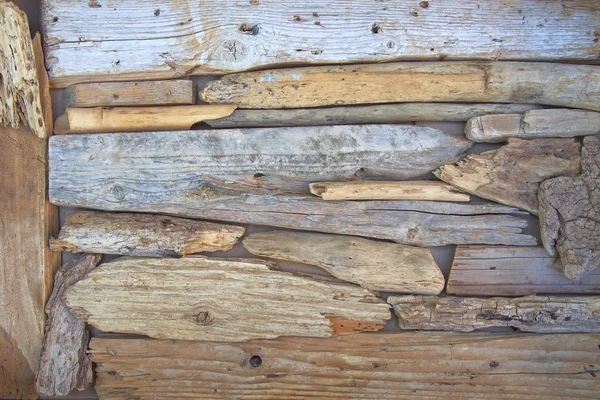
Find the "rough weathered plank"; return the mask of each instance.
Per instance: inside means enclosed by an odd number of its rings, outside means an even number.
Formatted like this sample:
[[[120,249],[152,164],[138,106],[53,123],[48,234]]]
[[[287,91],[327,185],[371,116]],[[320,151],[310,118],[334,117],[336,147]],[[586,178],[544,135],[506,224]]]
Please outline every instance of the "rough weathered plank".
[[[92,364],[86,353],[89,337],[85,324],[73,316],[62,300],[62,296],[67,288],[83,278],[101,262],[101,255],[82,255],[60,268],[55,275],[53,292],[46,305],[45,310],[48,317],[46,324],[43,346],[35,387],[38,394],[45,396],[65,396],[74,389],[83,390],[93,383]]]
[[[544,104],[596,110],[600,111],[600,66],[521,62],[411,62],[382,64],[316,67],[271,70],[230,75],[209,83],[201,93],[202,99],[210,103],[232,103],[241,108],[291,108],[378,103],[413,102],[495,102]]]
[[[226,251],[231,249],[245,232],[243,227],[193,220],[155,215],[115,213],[89,212],[81,211],[68,217],[62,227],[58,238],[50,240],[50,249],[58,251],[63,251],[157,257],[172,257],[204,252]]]
[[[504,298],[500,297],[488,298],[464,297],[449,296],[445,297],[408,295],[406,296],[390,296],[387,301],[394,307],[401,329],[438,330],[447,330],[467,332],[482,328],[501,327],[517,328],[522,331],[548,333],[571,332],[600,332],[600,316],[598,312],[600,305],[600,296],[528,296],[517,298]]]
[[[554,257],[550,255],[541,247],[485,246],[457,246],[446,289],[448,293],[466,296],[521,296],[539,293],[550,294],[600,294],[600,270],[595,270],[578,281],[569,279],[559,270],[560,266],[556,266]]]
[[[67,87],[63,93],[63,102],[67,108],[80,107],[121,106],[180,105],[195,104],[195,94],[194,85],[192,80],[179,80],[145,81],[133,82],[114,82],[98,83],[78,84]]]
[[[196,74],[234,72],[265,66],[408,60],[470,59],[487,60],[583,60],[596,61],[600,47],[594,27],[600,26],[600,12],[596,0],[579,0],[574,2],[546,1],[543,6],[522,0],[476,2],[472,1],[413,2],[394,0],[385,3],[356,0],[349,2],[309,2],[294,0],[283,3],[267,1],[232,1],[149,0],[133,5],[127,0],[73,2],[69,0],[43,0],[42,17],[50,73],[54,86],[65,86],[76,82],[151,79]],[[109,20],[111,29],[106,29]]]
[[[592,111],[569,109],[545,109],[527,111],[522,114],[501,114],[480,116],[470,119],[465,126],[465,133],[468,139],[478,142],[487,142],[494,143],[506,141],[510,136],[525,139],[532,139],[544,137],[570,137],[595,134],[600,133],[600,113]]]
[[[541,233],[544,246],[547,251],[553,255],[557,252],[560,257],[566,276],[572,279],[578,279],[600,266],[600,151],[600,140],[593,136],[584,137],[582,152],[582,175],[574,178],[564,177],[558,177],[546,180],[540,185],[539,196]]]
[[[340,182],[326,182],[312,183],[309,185],[311,193],[326,200],[421,200],[466,202],[470,201],[470,196],[458,190],[452,186],[440,182],[422,180],[424,181],[362,181]]]
[[[420,294],[438,294],[444,289],[445,281],[443,275],[428,249],[376,241],[348,236],[308,233],[275,231],[254,233],[243,239],[243,246],[253,255],[315,265],[324,269],[339,279],[357,284],[370,290]]]
[[[540,108],[538,105],[522,104],[483,103],[476,104],[457,103],[398,103],[362,106],[297,109],[256,110],[236,110],[230,116],[216,120],[207,121],[208,125],[217,128],[261,127],[336,125],[354,124],[395,123],[418,121],[466,121],[474,117],[495,114],[518,113]]]
[[[600,388],[597,347],[600,337],[596,334],[569,334],[535,335],[516,333],[502,333],[403,332],[405,333],[361,334],[331,338],[284,338],[236,343],[191,342],[139,339],[93,338],[90,345],[91,358],[97,365],[98,380],[96,388],[101,398],[124,399],[174,398],[253,400],[269,400],[392,399],[463,400],[467,399],[560,400],[596,399]]]
[[[527,140],[511,138],[508,143],[499,149],[490,151],[477,155],[469,155],[456,165],[446,165],[434,172],[438,178],[468,193],[508,205],[518,207],[533,214],[538,215],[538,190],[542,181],[557,176],[572,176],[580,172],[581,166],[580,144],[573,139],[539,139]]]
[[[126,258],[104,264],[67,290],[64,300],[74,315],[104,331],[144,334],[154,338],[197,340],[240,341],[281,336],[306,336],[325,337],[333,335],[380,329],[391,316],[389,306],[371,292],[357,286],[271,270],[272,264],[265,261],[248,259],[214,259],[199,257],[176,259]]]

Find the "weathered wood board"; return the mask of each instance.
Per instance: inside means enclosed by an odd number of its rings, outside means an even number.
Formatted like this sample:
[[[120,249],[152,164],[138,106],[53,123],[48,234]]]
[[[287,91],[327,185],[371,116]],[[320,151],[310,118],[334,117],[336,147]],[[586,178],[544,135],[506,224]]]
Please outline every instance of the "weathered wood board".
[[[600,316],[597,312],[600,308],[600,296],[528,296],[517,298],[504,298],[500,297],[486,298],[449,296],[445,297],[406,295],[406,296],[388,296],[388,302],[394,307],[401,329],[438,330],[446,330],[468,332],[478,329],[497,327],[509,327],[528,332],[555,333],[576,332],[587,332],[600,333]]]
[[[330,338],[285,338],[237,343],[186,342],[140,339],[95,338],[91,341],[90,354],[97,367],[98,380],[96,388],[101,398],[124,399],[176,398],[252,400],[349,399],[437,399],[463,400],[467,399],[562,400],[596,399],[600,386],[598,362],[598,345],[600,338],[598,334],[569,334],[535,335],[516,333],[490,333],[407,332],[403,333],[361,334]]]
[[[578,281],[566,278],[561,271],[562,266],[556,266],[554,257],[549,255],[543,247],[499,246],[457,246],[446,289],[448,293],[465,296],[519,296],[535,294],[600,294],[600,270],[596,269]]]
[[[429,250],[400,244],[381,242],[349,236],[278,231],[253,233],[243,240],[244,247],[253,255],[314,265],[324,269],[339,279],[357,284],[371,290],[401,293],[430,294],[437,295],[444,289],[445,281],[442,273]]]
[[[270,70],[229,75],[208,83],[205,89],[200,93],[203,100],[212,103],[236,104],[241,108],[261,109],[278,108],[293,108],[380,103],[415,102],[497,102],[542,104],[594,110],[600,111],[600,66],[523,62],[411,62],[312,67]]]

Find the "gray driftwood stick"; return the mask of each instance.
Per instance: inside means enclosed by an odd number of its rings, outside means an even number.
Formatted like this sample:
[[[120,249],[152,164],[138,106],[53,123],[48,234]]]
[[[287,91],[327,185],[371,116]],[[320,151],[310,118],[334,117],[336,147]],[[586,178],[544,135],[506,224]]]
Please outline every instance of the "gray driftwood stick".
[[[401,329],[438,330],[445,330],[467,332],[482,328],[509,327],[520,329],[521,331],[547,333],[583,332],[600,333],[600,316],[598,312],[600,297],[594,296],[527,296],[519,298],[477,298],[449,296],[445,297],[407,295],[409,296],[390,296],[387,301],[394,307]]]
[[[244,246],[250,253],[259,256],[314,265],[324,269],[339,279],[354,283],[371,290],[405,293],[438,295],[443,289],[445,284],[443,275],[428,249],[347,236],[296,232],[274,231],[249,234],[243,241]]]
[[[50,249],[57,251],[62,251],[159,257],[185,256],[189,254],[230,250],[244,233],[246,229],[237,226],[164,216],[140,214],[112,213],[82,211],[67,217],[58,237],[50,240]]]

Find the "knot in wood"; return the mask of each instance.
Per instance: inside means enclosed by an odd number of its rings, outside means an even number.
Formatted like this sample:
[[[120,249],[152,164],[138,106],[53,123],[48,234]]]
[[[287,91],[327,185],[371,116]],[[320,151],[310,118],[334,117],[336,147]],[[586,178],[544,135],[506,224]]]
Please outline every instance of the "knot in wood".
[[[110,187],[109,193],[117,200],[120,201],[124,199],[125,197],[125,190],[122,186],[118,185],[114,185],[111,189]]]
[[[214,317],[211,313],[207,311],[202,311],[204,312],[199,312],[195,317],[194,319],[197,324],[204,325],[210,325],[214,322]]]

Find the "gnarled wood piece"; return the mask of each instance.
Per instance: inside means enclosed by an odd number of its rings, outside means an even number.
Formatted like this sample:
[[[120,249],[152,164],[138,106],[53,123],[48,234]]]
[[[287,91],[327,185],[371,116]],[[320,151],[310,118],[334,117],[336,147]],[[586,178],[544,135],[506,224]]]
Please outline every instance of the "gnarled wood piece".
[[[592,136],[584,137],[582,152],[582,175],[574,178],[560,177],[546,180],[541,184],[539,193],[541,233],[544,246],[547,251],[553,255],[557,252],[560,257],[566,276],[571,279],[578,279],[600,266],[600,139]]]
[[[504,204],[521,208],[535,215],[538,215],[538,189],[542,181],[557,176],[572,176],[579,173],[581,167],[580,144],[573,139],[542,139],[526,140],[511,138],[506,145],[499,149],[490,151],[477,155],[470,155],[455,165],[446,165],[433,173],[441,180],[469,193]]]
[[[67,288],[82,279],[100,263],[102,256],[89,254],[80,256],[69,263],[62,266],[55,274],[53,292],[46,305],[45,309],[47,317],[43,347],[35,387],[39,395],[46,396],[64,396],[70,393],[73,389],[84,390],[93,383],[92,363],[86,353],[89,337],[85,324],[73,316],[62,300],[62,296]]]
[[[467,332],[482,328],[501,327],[510,327],[529,332],[556,333],[563,332],[600,332],[600,296],[527,296],[519,298],[478,298],[450,296],[446,297],[406,295],[408,296],[390,296],[387,301],[394,307],[401,329],[438,330],[447,330]]]
[[[86,212],[82,211],[67,217],[58,237],[50,240],[50,248],[57,251],[63,251],[157,257],[166,257],[183,256],[194,253],[222,251],[230,250],[245,232],[243,227],[186,219],[154,215],[117,213]]]
[[[428,249],[376,241],[347,236],[277,231],[251,234],[243,240],[244,248],[254,255],[315,265],[324,269],[339,279],[354,283],[371,290],[421,294],[438,294],[444,289],[445,279]]]

